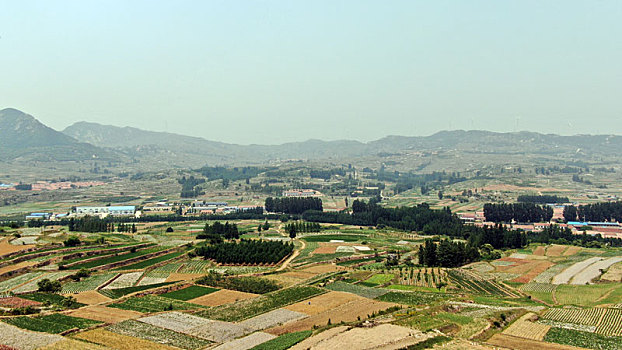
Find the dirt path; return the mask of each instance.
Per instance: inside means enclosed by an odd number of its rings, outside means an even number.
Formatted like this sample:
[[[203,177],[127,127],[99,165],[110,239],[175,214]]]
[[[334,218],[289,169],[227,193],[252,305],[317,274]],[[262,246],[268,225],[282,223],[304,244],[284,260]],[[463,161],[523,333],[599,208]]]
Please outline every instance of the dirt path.
[[[306,244],[304,240],[299,240],[299,243],[300,241],[302,245],[300,249],[295,250],[293,254],[278,268],[274,271],[281,271],[285,269],[289,264],[294,259],[301,253],[299,252],[306,248]]]

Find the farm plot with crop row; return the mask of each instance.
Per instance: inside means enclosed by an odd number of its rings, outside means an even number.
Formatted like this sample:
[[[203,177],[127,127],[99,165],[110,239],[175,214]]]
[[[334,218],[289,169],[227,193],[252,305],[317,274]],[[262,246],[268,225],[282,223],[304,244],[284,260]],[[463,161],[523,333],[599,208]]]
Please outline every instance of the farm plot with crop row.
[[[129,273],[125,273],[120,275],[116,278],[110,283],[101,289],[112,289],[125,288],[134,286],[143,274],[143,272],[133,272]]]
[[[556,308],[551,308],[542,317],[542,318],[555,321],[579,324],[593,326],[597,326],[600,320],[603,316],[606,310],[607,309],[602,308],[580,309]]]
[[[150,259],[145,260],[137,263],[120,268],[119,269],[127,270],[138,269],[143,269],[151,266],[180,256],[186,252],[184,251],[180,251],[178,252],[174,252]]]
[[[551,327],[547,325],[536,323],[529,321],[529,319],[535,317],[536,315],[532,313],[529,313],[524,315],[513,323],[506,329],[503,332],[503,334],[515,336],[522,338],[524,338],[541,341],[544,337]]]
[[[204,339],[216,342],[225,342],[248,334],[250,331],[236,324],[227,322],[210,320],[192,315],[175,312],[168,312],[139,319],[140,322],[182,333]]]
[[[588,259],[578,262],[572,265],[555,276],[553,278],[551,282],[553,284],[565,284],[569,283],[572,278],[579,273],[584,269],[590,265],[603,259],[600,257],[593,257]]]
[[[83,329],[101,323],[96,321],[80,318],[68,316],[61,314],[54,314],[45,316],[35,317],[22,316],[11,318],[2,319],[5,322],[21,328],[33,331],[43,332],[55,334],[61,333],[70,329],[77,328]]]
[[[200,312],[200,316],[211,319],[236,322],[282,307],[326,292],[322,289],[311,286],[295,286],[290,288],[280,290],[262,295],[252,299],[241,300],[234,303],[217,306]]]
[[[167,310],[188,310],[204,308],[205,307],[199,305],[161,297],[153,295],[148,295],[140,297],[132,297],[119,303],[115,303],[107,306],[110,307],[147,313],[154,312],[159,312]]]
[[[550,284],[553,278],[561,272],[572,265],[574,262],[567,262],[565,263],[557,264],[548,268],[548,269],[542,272],[532,279],[532,282],[539,283],[543,283]]]
[[[82,280],[83,281],[71,282],[67,283],[62,286],[61,294],[65,294],[76,293],[87,291],[94,290],[118,275],[117,273],[102,273],[104,274],[93,275]]]
[[[43,275],[39,276],[33,280],[27,283],[12,290],[16,294],[20,293],[24,293],[31,292],[38,290],[38,282],[44,279],[48,279],[52,282],[70,275],[73,272],[63,271],[61,272],[56,272]]]
[[[194,285],[185,288],[163,294],[159,296],[178,300],[185,301],[196,298],[218,291],[219,289]]]
[[[602,350],[619,350],[622,343],[622,337],[609,337],[593,333],[560,328],[551,328],[544,337],[544,341],[549,342],[574,346],[577,347]]]
[[[0,344],[8,346],[8,349],[24,349],[28,350],[32,349],[36,349],[58,342],[64,339],[63,337],[56,335],[30,332],[8,324],[0,322]]]
[[[185,262],[177,272],[177,273],[196,274],[203,274],[208,272],[208,269],[214,264],[210,261],[198,260],[193,260],[191,261]]]
[[[326,286],[326,288],[333,291],[337,291],[346,292],[358,295],[367,298],[373,299],[390,292],[390,290],[378,288],[374,288],[361,286],[347,283],[343,282],[337,281]]]
[[[237,324],[251,332],[257,331],[276,326],[292,321],[299,320],[308,317],[306,314],[285,309],[277,309],[243,321]]]
[[[174,282],[163,282],[159,283],[145,286],[136,286],[124,288],[114,289],[102,289],[98,290],[99,293],[112,299],[117,299],[121,297],[132,293],[163,286],[170,284]]]
[[[212,344],[208,341],[177,332],[145,323],[132,320],[128,320],[106,327],[109,331],[128,336],[142,339],[152,341],[156,343],[164,344],[174,346],[183,349],[191,350],[205,347]]]
[[[166,264],[158,267],[145,273],[145,277],[164,278],[165,278],[169,277],[171,273],[174,273],[181,267],[182,263],[169,263],[171,264]]]
[[[607,309],[604,316],[599,324],[596,329],[596,333],[609,336],[622,336],[622,309],[615,309]]]
[[[508,297],[518,297],[518,295],[510,290],[510,289],[492,280],[487,280],[473,273],[460,269],[450,269],[446,270],[449,278],[454,284],[465,290],[475,293],[487,294]]]
[[[543,292],[547,293],[552,292],[556,289],[557,285],[542,283],[537,283],[531,282],[521,286],[519,289],[522,291],[533,292]]]
[[[376,298],[377,300],[394,303],[406,305],[418,305],[431,304],[437,301],[447,299],[443,294],[435,293],[411,292],[400,292],[392,291],[392,292],[382,295]]]
[[[44,272],[29,272],[22,275],[14,277],[10,279],[0,282],[0,292],[6,292],[19,286],[23,284],[44,274]]]
[[[88,269],[96,267],[110,264],[139,257],[164,250],[166,248],[159,247],[140,250],[133,253],[132,252],[123,254],[115,255],[100,259],[72,266],[71,269],[79,269],[84,268]]]

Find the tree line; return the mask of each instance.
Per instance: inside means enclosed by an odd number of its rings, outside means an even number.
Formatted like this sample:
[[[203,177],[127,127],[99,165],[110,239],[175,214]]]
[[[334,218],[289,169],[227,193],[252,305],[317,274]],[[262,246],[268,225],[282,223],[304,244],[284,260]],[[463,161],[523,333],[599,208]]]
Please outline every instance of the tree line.
[[[553,195],[520,195],[517,199],[518,202],[531,203],[541,204],[554,203],[568,203],[570,198]]]
[[[295,238],[297,233],[301,233],[320,232],[321,230],[321,225],[318,223],[306,222],[302,221],[299,221],[287,224],[286,224],[284,228],[289,234],[291,238]]]
[[[321,211],[323,210],[322,201],[320,198],[310,197],[279,197],[275,198],[269,197],[265,201],[265,209],[269,212],[273,212],[291,214],[301,214],[308,210],[314,210]]]
[[[484,206],[484,214],[487,221],[498,222],[510,222],[513,220],[524,223],[541,222],[547,222],[551,220],[553,216],[553,209],[549,206],[543,206],[532,203],[506,203],[500,204],[486,203]]]
[[[193,175],[187,178],[184,176],[177,182],[182,185],[181,198],[192,198],[204,194],[204,191],[201,191],[201,189],[195,187],[203,183],[205,183],[205,179],[196,179]]]
[[[198,256],[202,256],[205,259],[212,259],[219,263],[232,264],[254,264],[267,263],[271,264],[279,262],[293,251],[293,244],[277,241],[251,240],[242,240],[239,242],[228,242],[205,246],[198,247],[195,251]]]
[[[605,202],[597,203],[575,206],[571,205],[564,208],[563,214],[566,221],[583,221],[606,222],[622,222],[622,202],[619,201],[615,202]]]
[[[552,225],[538,232],[533,232],[529,233],[529,241],[534,242],[548,244],[568,244],[586,247],[598,247],[605,245],[616,247],[622,247],[622,239],[618,238],[605,238],[598,234],[594,235],[584,234],[574,234],[571,229],[567,227],[563,228],[557,225]]]
[[[459,242],[454,242],[447,239],[443,239],[437,245],[432,239],[427,239],[424,244],[420,246],[418,252],[419,264],[431,267],[456,267],[480,260],[480,254],[478,248],[470,244]]]
[[[229,224],[229,222],[222,224],[217,221],[212,224],[206,223],[203,229],[203,234],[197,235],[197,239],[204,239],[208,240],[211,244],[221,243],[225,239],[235,239],[239,238],[239,231],[236,223]]]

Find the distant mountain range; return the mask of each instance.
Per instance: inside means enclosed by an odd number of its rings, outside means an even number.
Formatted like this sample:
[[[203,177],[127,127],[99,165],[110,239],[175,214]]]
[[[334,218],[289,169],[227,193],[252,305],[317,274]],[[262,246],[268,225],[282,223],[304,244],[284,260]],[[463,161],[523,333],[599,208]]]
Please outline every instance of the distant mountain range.
[[[536,154],[552,156],[593,157],[598,156],[603,157],[616,155],[622,147],[622,137],[611,135],[589,135],[563,136],[531,132],[499,133],[484,131],[442,131],[430,136],[420,137],[390,136],[367,143],[346,140],[336,141],[311,140],[277,145],[239,145],[211,141],[201,138],[162,132],[147,131],[129,127],[119,127],[86,122],[78,122],[59,132],[47,127],[31,116],[15,109],[8,108],[0,111],[0,160],[23,159],[51,160],[128,159],[156,160],[164,166],[186,166],[248,164],[289,159],[324,160],[329,159],[346,161],[353,158],[395,156],[415,152],[459,152],[465,154]]]

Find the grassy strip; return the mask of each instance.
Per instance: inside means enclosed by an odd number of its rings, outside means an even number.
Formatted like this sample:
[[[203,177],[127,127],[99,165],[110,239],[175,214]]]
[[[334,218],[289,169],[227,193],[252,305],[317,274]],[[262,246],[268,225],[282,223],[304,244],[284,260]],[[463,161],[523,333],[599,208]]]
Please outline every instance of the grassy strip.
[[[610,349],[620,349],[620,344],[622,344],[622,337],[605,336],[594,333],[560,328],[551,328],[544,337],[544,341],[573,346],[591,349],[607,350]]]
[[[99,293],[112,299],[117,299],[132,293],[141,291],[155,288],[167,285],[174,283],[175,282],[163,282],[161,283],[153,284],[149,285],[137,286],[123,288],[115,289],[102,289],[98,290]]]
[[[119,303],[111,304],[107,306],[120,309],[130,310],[147,313],[174,310],[184,310],[201,309],[206,307],[199,305],[176,300],[168,298],[164,298],[153,295],[148,295],[141,297],[132,297]]]
[[[288,349],[298,343],[309,337],[312,333],[312,331],[303,331],[285,334],[261,344],[254,347],[250,350],[284,350]]]
[[[390,292],[375,298],[382,301],[408,305],[417,305],[430,304],[434,302],[446,299],[446,296],[441,294],[435,293],[406,292]]]
[[[141,269],[146,268],[158,263],[171,259],[175,258],[185,253],[185,251],[181,251],[179,252],[175,252],[163,255],[155,258],[149,259],[130,265],[118,268],[115,270],[126,270]]]
[[[82,329],[102,323],[101,322],[77,317],[73,317],[60,314],[53,314],[39,317],[32,317],[22,316],[13,318],[5,319],[4,322],[8,323],[21,328],[36,331],[57,334],[71,329],[78,328]]]
[[[20,298],[36,301],[46,304],[59,306],[71,308],[78,308],[87,305],[80,303],[76,302],[74,299],[57,294],[52,293],[40,292],[33,293],[25,294],[20,295]]]
[[[163,294],[159,296],[178,300],[185,301],[192,299],[215,292],[219,290],[215,288],[203,287],[194,285],[186,288],[181,289]]]
[[[430,338],[416,344],[414,344],[400,350],[417,350],[428,349],[432,348],[436,345],[438,344],[442,344],[451,340],[452,339],[446,336],[435,336],[437,337]]]
[[[137,252],[118,255],[114,255],[109,257],[72,266],[71,269],[78,269],[85,268],[87,269],[95,267],[109,264],[138,257],[152,253],[160,251],[166,249],[158,247],[159,248],[154,248],[136,251]]]
[[[296,286],[265,294],[256,298],[248,299],[218,306],[200,312],[199,315],[210,319],[226,321],[240,321],[293,303],[307,299],[311,297],[325,293],[325,290],[312,286]]]
[[[341,240],[345,242],[355,242],[366,238],[366,236],[360,235],[313,235],[300,238],[308,242],[328,242],[332,240]]]

